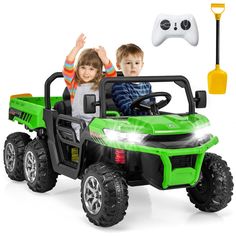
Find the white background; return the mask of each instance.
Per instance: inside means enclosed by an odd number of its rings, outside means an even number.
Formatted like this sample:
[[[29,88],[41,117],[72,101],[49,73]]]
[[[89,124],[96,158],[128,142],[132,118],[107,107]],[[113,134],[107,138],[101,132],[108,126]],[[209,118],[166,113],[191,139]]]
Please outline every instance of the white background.
[[[0,2],[0,20],[1,24],[0,49],[1,80],[0,95],[1,99],[0,116],[1,125],[0,142],[2,151],[6,135],[16,131],[24,131],[23,127],[8,120],[8,108],[9,96],[13,94],[29,92],[36,96],[43,96],[44,81],[55,71],[61,71],[65,57],[73,46],[78,35],[82,32],[87,36],[86,47],[104,46],[111,60],[115,63],[115,49],[123,43],[137,43],[145,51],[145,64],[142,75],[173,75],[180,74],[186,76],[190,80],[193,91],[200,89],[207,89],[207,73],[214,68],[215,58],[215,18],[210,9],[210,0],[142,0],[138,1],[130,0],[111,1],[106,0],[88,1],[73,0],[55,1],[9,0]],[[234,229],[236,214],[235,196],[227,208],[218,213],[208,214],[200,212],[191,204],[184,189],[165,191],[160,191],[150,187],[143,187],[129,188],[129,208],[123,221],[114,227],[105,229],[97,227],[88,222],[83,211],[80,200],[80,180],[75,181],[62,176],[58,177],[58,183],[52,191],[42,194],[35,193],[29,190],[25,182],[18,183],[8,179],[1,160],[0,169],[0,234],[11,235],[77,235],[84,234],[107,235],[111,233],[115,234],[132,235],[152,233],[170,235],[221,235]],[[235,59],[236,45],[235,23],[236,1],[225,0],[226,8],[221,20],[221,66],[228,74],[228,87],[226,95],[209,95],[207,108],[197,112],[207,115],[211,122],[213,131],[219,138],[221,142],[210,151],[221,154],[231,168],[232,174],[236,177],[236,157],[235,153],[236,113],[235,109],[236,89],[236,68]],[[158,47],[152,46],[151,39],[152,28],[156,17],[158,13],[173,14],[193,14],[197,21],[199,32],[199,45],[194,47],[182,39],[169,39]],[[60,85],[55,85],[54,94],[61,95],[64,85],[63,80]]]

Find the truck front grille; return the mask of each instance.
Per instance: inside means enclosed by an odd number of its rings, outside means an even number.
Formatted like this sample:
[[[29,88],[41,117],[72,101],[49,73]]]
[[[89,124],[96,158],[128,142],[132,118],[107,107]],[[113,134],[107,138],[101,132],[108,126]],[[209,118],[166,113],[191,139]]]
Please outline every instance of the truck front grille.
[[[210,140],[211,136],[209,134],[201,143],[193,134],[189,133],[191,134],[170,135],[150,135],[143,140],[145,141],[143,141],[146,146],[149,146],[159,148],[177,149],[182,148],[190,148],[200,146],[204,143],[208,142]]]
[[[172,169],[179,168],[190,167],[194,168],[195,166],[197,155],[186,155],[182,156],[171,156],[170,159],[172,165]]]

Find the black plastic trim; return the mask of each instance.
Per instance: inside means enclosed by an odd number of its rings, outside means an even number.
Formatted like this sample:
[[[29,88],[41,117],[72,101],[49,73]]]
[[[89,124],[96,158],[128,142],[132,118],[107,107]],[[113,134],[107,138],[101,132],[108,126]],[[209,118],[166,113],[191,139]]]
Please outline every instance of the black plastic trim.
[[[77,123],[80,125],[81,129],[80,133],[81,132],[82,133],[86,126],[86,122],[82,119],[76,118],[68,115],[60,114],[59,114],[56,120],[56,123],[57,133],[59,137],[62,142],[73,146],[80,147],[80,142],[77,141],[75,132],[73,128],[64,126],[61,123],[60,125],[60,121],[63,121]],[[68,136],[68,138],[67,140],[64,136],[63,138],[63,134]],[[70,136],[72,140],[69,140]]]
[[[189,114],[195,114],[195,104],[191,88],[188,80],[183,76],[178,75],[180,76],[148,76],[130,77],[126,77],[125,80],[126,83],[133,82],[174,82],[178,84],[179,86],[184,87],[189,105]],[[105,91],[107,82],[108,83],[118,83],[116,82],[124,83],[124,78],[122,77],[116,77],[111,80],[110,78],[106,78],[102,79],[99,85],[99,90],[100,104],[100,117],[105,118],[106,116],[106,91]]]
[[[50,86],[53,81],[58,78],[62,78],[63,76],[62,72],[56,72],[54,73],[46,80],[44,88],[44,92],[45,104],[45,108],[47,109],[51,109],[50,93]]]

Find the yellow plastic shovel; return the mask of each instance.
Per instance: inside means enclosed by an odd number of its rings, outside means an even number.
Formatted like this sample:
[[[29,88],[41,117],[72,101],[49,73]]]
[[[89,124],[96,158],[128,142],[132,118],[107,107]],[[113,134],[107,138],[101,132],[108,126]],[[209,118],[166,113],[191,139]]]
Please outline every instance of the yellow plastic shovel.
[[[208,75],[208,92],[211,94],[223,94],[226,92],[227,82],[227,73],[224,71],[220,69],[219,58],[219,50],[220,42],[219,44],[220,34],[220,20],[221,16],[225,9],[225,4],[214,3],[212,4],[211,5],[211,9],[214,14],[215,14],[216,22],[216,65],[215,69],[209,72]]]

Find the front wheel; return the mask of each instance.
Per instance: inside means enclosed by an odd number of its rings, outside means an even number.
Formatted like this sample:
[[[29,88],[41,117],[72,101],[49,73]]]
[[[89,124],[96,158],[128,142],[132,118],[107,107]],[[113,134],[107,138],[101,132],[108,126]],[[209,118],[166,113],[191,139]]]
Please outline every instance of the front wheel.
[[[127,185],[124,179],[119,172],[114,170],[111,166],[108,166],[102,163],[97,163],[99,164],[94,164],[87,168],[84,175],[82,179],[81,188],[81,197],[83,208],[89,220],[93,223],[98,226],[107,227],[112,226],[116,224],[121,221],[126,213],[125,212],[128,206],[128,194]]]
[[[230,170],[226,162],[222,160],[220,156],[212,153],[206,153],[202,166],[201,175],[200,179],[196,186],[192,188],[187,188],[188,195],[192,203],[196,205],[194,206],[202,211],[209,212],[215,212],[220,210],[226,207],[229,202],[231,201],[231,197],[233,193],[233,178],[231,174]]]

